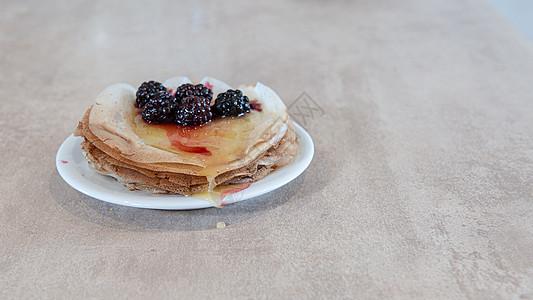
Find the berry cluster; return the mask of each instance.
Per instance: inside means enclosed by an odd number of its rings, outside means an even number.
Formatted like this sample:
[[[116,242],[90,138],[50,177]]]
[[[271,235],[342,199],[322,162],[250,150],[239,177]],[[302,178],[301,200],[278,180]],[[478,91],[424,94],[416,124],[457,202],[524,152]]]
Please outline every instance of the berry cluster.
[[[229,116],[239,116],[249,112],[250,108],[249,100],[247,96],[243,95],[242,91],[238,90],[231,90],[231,89],[227,91],[218,95],[212,108],[213,112],[217,115],[222,117]]]
[[[183,99],[181,104],[177,111],[176,122],[181,125],[185,126],[194,125],[192,126],[200,125],[204,124],[212,120],[213,116],[209,105],[206,101],[206,99],[198,96],[190,96]]]
[[[205,99],[208,105],[209,105],[211,100],[213,96],[213,91],[202,84],[192,85],[194,84],[183,84],[176,89],[175,97],[180,101],[188,97],[192,96],[196,96],[201,97]]]
[[[150,99],[154,98],[157,93],[160,92],[164,92],[168,90],[160,83],[155,81],[149,81],[141,84],[136,93],[136,106],[140,108],[142,108]]]
[[[143,83],[136,92],[136,107],[141,108],[141,114],[143,119],[149,123],[167,123],[174,122],[183,126],[195,126],[204,124],[209,122],[215,117],[240,116],[250,111],[249,99],[239,90],[229,90],[218,95],[212,107],[211,105],[213,94],[212,90],[201,84],[184,84],[178,87],[174,96],[159,82],[151,81]]]

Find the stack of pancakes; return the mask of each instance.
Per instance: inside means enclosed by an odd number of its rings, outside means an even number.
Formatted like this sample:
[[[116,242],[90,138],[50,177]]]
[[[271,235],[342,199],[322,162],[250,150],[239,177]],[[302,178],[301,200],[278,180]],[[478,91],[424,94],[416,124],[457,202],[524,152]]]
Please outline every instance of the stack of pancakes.
[[[135,88],[126,84],[116,84],[109,87],[98,96],[95,105],[88,109],[74,134],[83,138],[82,147],[91,167],[101,174],[111,176],[121,183],[133,190],[144,190],[154,193],[173,193],[187,195],[213,190],[216,186],[253,182],[262,178],[279,167],[287,164],[297,154],[298,142],[286,108],[277,94],[269,88],[258,83],[254,85],[242,85],[238,88],[259,108],[241,117],[225,118],[197,127],[185,128],[188,134],[186,138],[170,133],[161,127],[143,122],[135,105]],[[200,83],[212,88],[214,96],[232,87],[214,78],[204,78]],[[176,89],[179,85],[192,82],[187,77],[174,77],[162,83],[169,89]],[[208,154],[183,151],[183,148],[177,148],[170,142],[176,137],[190,149],[201,147],[207,150]]]

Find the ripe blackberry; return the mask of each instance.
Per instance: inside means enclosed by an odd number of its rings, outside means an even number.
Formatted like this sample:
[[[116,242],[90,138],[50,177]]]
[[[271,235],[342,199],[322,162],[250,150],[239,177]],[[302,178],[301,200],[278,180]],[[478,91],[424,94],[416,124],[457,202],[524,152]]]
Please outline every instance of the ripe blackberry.
[[[243,95],[242,91],[238,90],[229,90],[225,92],[218,95],[212,108],[214,114],[218,116],[224,117],[229,116],[239,116],[249,112],[250,108],[249,100],[247,96]]]
[[[167,91],[167,88],[162,85],[161,83],[154,81],[149,81],[141,84],[136,93],[136,107],[142,108],[143,106],[159,92],[163,91]]]
[[[166,123],[175,121],[175,118],[178,105],[177,106],[176,100],[167,90],[161,91],[156,94],[143,105],[141,113],[143,120],[150,123]]]
[[[211,121],[213,117],[209,104],[207,104],[204,98],[197,96],[190,96],[183,99],[177,110],[176,117],[176,122],[183,126],[191,126],[201,125],[207,123]]]
[[[192,96],[196,96],[204,98],[207,104],[209,105],[213,96],[213,94],[212,90],[206,87],[202,84],[192,85],[194,84],[187,83],[189,84],[184,84],[178,87],[176,91],[175,96],[179,103],[181,103],[181,101],[187,97]]]

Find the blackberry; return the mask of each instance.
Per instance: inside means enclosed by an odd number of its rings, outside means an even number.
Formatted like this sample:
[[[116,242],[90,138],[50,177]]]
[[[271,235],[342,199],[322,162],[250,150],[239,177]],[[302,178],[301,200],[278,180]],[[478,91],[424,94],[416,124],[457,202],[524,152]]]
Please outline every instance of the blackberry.
[[[136,93],[136,107],[142,108],[143,106],[159,92],[163,91],[167,91],[167,88],[165,87],[160,83],[155,81],[149,81],[141,84]]]
[[[249,100],[247,96],[243,95],[242,91],[238,90],[231,90],[231,89],[223,93],[219,93],[212,108],[214,114],[218,116],[224,117],[229,116],[239,116],[249,112],[250,108]]]
[[[207,123],[211,121],[213,117],[209,104],[205,100],[204,98],[197,96],[190,96],[183,99],[177,110],[176,119],[177,123],[183,126],[191,126],[201,125]]]
[[[187,97],[192,96],[196,96],[204,98],[207,104],[209,105],[213,96],[213,91],[208,88],[202,84],[192,85],[194,84],[187,83],[189,84],[184,84],[178,87],[176,90],[175,96],[179,103],[181,103],[181,101]]]
[[[178,107],[176,100],[167,90],[161,91],[156,94],[143,105],[141,114],[143,119],[147,122],[152,123],[166,123],[175,121],[176,112]]]

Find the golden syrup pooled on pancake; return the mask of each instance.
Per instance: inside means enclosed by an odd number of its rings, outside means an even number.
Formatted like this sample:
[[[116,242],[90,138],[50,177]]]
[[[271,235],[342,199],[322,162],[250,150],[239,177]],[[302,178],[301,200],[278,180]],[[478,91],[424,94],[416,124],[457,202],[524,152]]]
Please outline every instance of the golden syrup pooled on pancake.
[[[226,171],[225,166],[232,162],[242,158],[246,153],[252,141],[257,139],[258,137],[251,136],[255,125],[262,120],[262,114],[256,111],[252,111],[244,116],[233,118],[229,117],[225,118],[216,119],[209,123],[199,126],[182,126],[174,123],[160,124],[149,124],[144,121],[140,114],[136,113],[133,117],[133,121],[135,133],[142,139],[144,143],[162,150],[197,159],[203,162],[206,167],[199,175],[208,176],[213,175],[217,175]]]
[[[162,150],[197,159],[203,162],[204,168],[198,174],[207,178],[209,184],[208,191],[193,196],[207,200],[219,207],[225,193],[240,188],[240,185],[228,187],[216,187],[215,180],[216,176],[229,170],[228,164],[242,158],[247,154],[248,148],[256,142],[259,137],[254,135],[254,130],[259,123],[263,121],[264,115],[260,110],[254,109],[242,116],[215,119],[209,123],[199,126],[182,126],[174,123],[160,124],[150,124],[145,122],[140,114],[140,109],[135,109],[132,118],[132,122],[135,133],[142,139],[144,143]]]

